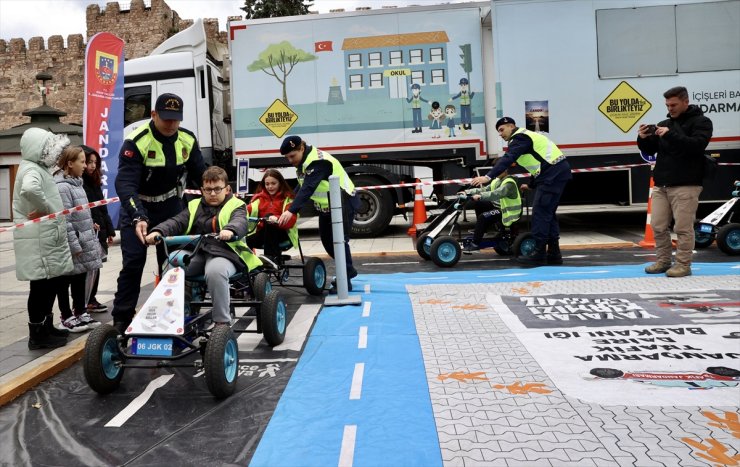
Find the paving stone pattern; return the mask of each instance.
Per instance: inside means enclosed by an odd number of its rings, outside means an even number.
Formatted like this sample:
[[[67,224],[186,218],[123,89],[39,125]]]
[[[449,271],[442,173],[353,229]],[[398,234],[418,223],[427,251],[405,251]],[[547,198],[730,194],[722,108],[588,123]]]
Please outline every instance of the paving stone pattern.
[[[662,407],[602,406],[583,402],[560,392],[540,366],[487,303],[485,294],[514,295],[542,295],[560,293],[601,293],[665,291],[675,287],[677,291],[723,289],[737,289],[737,276],[695,277],[680,281],[659,277],[599,280],[583,280],[484,284],[408,286],[424,359],[443,460],[446,466],[685,466],[719,465],[709,459],[722,459],[721,454],[727,455],[725,465],[740,465],[740,433],[733,433],[725,426],[712,426],[703,411],[722,416],[728,412],[738,414],[738,407]],[[503,387],[517,383],[551,392],[515,394]],[[451,376],[456,372],[472,375],[473,379],[457,380]],[[711,442],[719,442],[727,451],[711,450]],[[684,439],[698,443],[691,447]]]

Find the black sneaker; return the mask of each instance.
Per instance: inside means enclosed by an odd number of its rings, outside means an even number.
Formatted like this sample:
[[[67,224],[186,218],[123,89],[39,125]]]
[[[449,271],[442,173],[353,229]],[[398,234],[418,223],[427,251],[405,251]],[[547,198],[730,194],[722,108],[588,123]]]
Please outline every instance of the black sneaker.
[[[476,244],[471,242],[464,247],[462,251],[465,254],[469,255],[480,251],[480,246]]]

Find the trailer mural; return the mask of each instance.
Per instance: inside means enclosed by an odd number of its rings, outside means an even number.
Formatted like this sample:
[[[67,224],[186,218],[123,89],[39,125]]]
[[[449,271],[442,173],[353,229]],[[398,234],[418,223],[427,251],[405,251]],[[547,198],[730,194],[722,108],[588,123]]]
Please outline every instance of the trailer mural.
[[[329,140],[333,148],[367,146],[382,142],[399,146],[414,146],[440,138],[462,138],[482,141],[485,137],[482,73],[478,8],[426,12],[405,23],[403,15],[394,14],[369,16],[359,23],[352,17],[331,19],[331,28],[321,20],[290,22],[280,42],[267,32],[275,26],[257,24],[242,29],[233,28],[232,50],[240,50],[240,54],[232,54],[232,83],[249,83],[249,86],[232,86],[233,121],[236,153],[246,150],[253,154],[275,151],[283,133],[268,125],[282,116],[265,117],[269,109],[282,105],[291,110],[284,116],[290,120],[289,133],[300,135],[318,146]]]

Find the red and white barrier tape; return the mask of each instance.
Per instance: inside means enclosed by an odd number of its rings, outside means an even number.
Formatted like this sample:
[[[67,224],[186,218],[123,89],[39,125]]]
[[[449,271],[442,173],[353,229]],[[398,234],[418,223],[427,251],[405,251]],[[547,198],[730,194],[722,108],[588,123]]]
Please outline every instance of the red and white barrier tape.
[[[19,228],[46,220],[55,218],[61,215],[66,215],[72,212],[80,211],[120,201],[118,197],[111,198],[76,206],[70,209],[67,209],[5,228],[0,228],[0,233],[11,231]],[[396,188],[415,188],[418,186],[428,186],[448,184],[455,184],[462,185],[469,184],[474,178],[463,178],[438,181],[420,181],[420,182],[379,185],[356,187],[357,190],[366,190]],[[648,163],[642,163],[638,164],[632,164],[590,168],[573,169],[570,171],[574,173],[593,172],[598,172],[614,170],[619,170],[646,165]],[[200,190],[187,189],[183,191],[188,194],[202,195]],[[719,165],[726,166],[738,166],[740,163],[719,163]],[[530,174],[524,173],[522,174],[512,174],[513,177],[526,177]],[[234,194],[239,197],[248,197],[252,194]]]
[[[32,224],[39,223],[46,220],[56,218],[59,216],[65,216],[73,212],[81,211],[108,204],[120,201],[118,197],[111,198],[88,203],[47,215],[5,228],[0,228],[0,233],[6,232],[25,227]]]

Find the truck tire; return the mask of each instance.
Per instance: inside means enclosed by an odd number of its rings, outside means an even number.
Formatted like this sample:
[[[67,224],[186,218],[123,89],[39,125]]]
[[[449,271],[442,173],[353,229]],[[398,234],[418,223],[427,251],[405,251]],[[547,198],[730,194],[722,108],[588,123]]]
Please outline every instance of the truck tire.
[[[435,264],[440,267],[452,267],[456,265],[460,259],[462,251],[459,243],[453,236],[443,236],[433,240],[430,251],[430,257]]]
[[[351,233],[353,237],[378,237],[388,228],[394,213],[394,204],[391,192],[387,189],[382,190],[362,190],[358,191],[358,195],[360,202],[360,206],[356,212]],[[366,175],[359,175],[352,179],[355,186],[367,186],[387,183],[375,177]]]
[[[717,235],[717,245],[721,251],[731,256],[740,255],[740,223],[730,223],[720,228]]]

